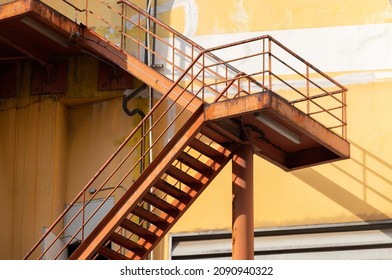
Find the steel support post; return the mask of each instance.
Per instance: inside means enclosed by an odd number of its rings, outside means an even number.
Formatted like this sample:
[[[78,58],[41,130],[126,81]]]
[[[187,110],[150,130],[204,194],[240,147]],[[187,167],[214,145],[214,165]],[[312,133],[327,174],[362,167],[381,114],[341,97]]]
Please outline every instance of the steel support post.
[[[234,154],[232,162],[232,242],[232,260],[254,260],[254,225],[253,202],[253,150],[251,145],[241,145]]]

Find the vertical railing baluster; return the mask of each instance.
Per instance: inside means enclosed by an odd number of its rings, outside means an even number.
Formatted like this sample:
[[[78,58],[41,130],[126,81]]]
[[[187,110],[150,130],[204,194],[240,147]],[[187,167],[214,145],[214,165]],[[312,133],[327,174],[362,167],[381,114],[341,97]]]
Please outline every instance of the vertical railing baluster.
[[[81,231],[82,237],[81,235],[81,240],[84,241],[84,237],[85,223],[85,192],[84,190],[83,195],[82,202],[83,200],[82,207],[82,218],[81,229],[82,233]]]
[[[202,100],[205,101],[204,95],[205,87],[205,54],[203,54],[202,57]]]
[[[262,40],[262,54],[263,52],[262,59],[262,83],[264,89],[265,87],[265,70],[266,72],[265,65],[265,46],[266,40],[264,37]]]
[[[121,3],[121,26],[120,43],[121,49],[125,50],[125,36],[126,32],[125,28],[125,18],[124,20],[125,14],[125,7],[124,3]]]
[[[191,48],[191,64],[194,60],[194,46],[192,43]],[[191,71],[191,76],[193,79],[194,75],[194,66],[192,66]],[[194,84],[192,81],[191,86],[191,90],[193,94],[194,92]]]
[[[347,127],[346,104],[346,91],[343,91],[342,94],[342,127],[342,137],[345,139],[347,139]]]
[[[175,34],[173,33],[172,49],[172,78],[173,82],[175,78],[174,70],[175,72]]]
[[[141,29],[141,18],[140,20],[141,16],[139,11],[138,13],[138,24],[137,22],[138,30],[137,47],[137,58],[140,60],[141,59],[140,55],[141,41],[140,35]]]
[[[269,67],[269,87],[268,87],[271,92],[272,90],[272,43],[270,37],[268,40],[268,51],[269,55],[268,56],[269,60],[268,65],[269,63],[268,69]]]
[[[89,0],[86,0],[85,15],[85,21],[86,21],[85,23],[88,28],[89,26],[88,16],[89,10]]]
[[[309,116],[310,112],[310,92],[309,75],[309,66],[310,65],[306,64],[306,86],[307,102],[306,100],[307,104],[307,113]]]
[[[225,74],[226,86],[227,88],[228,83],[229,85],[228,78],[228,67],[226,64],[225,69]],[[229,92],[228,94],[229,90],[227,90],[226,95],[227,100],[229,97]]]

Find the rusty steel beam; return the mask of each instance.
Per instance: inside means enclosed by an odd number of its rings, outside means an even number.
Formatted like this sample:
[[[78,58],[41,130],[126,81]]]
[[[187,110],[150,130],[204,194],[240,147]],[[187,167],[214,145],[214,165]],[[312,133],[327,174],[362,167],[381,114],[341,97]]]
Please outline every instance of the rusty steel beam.
[[[11,31],[4,27],[0,26],[0,40],[29,57],[37,61],[41,64],[44,65],[48,65],[49,63],[49,57],[38,48],[33,45],[29,44],[26,44],[26,42],[23,37],[16,37]]]
[[[16,1],[1,5],[0,6],[0,22],[3,20],[9,20],[15,17],[19,16],[28,12],[32,10],[32,4],[33,0],[24,0],[22,1]]]
[[[41,23],[54,30],[68,36],[80,30],[78,24],[68,18],[44,3],[40,1],[36,0],[20,0],[5,4],[0,6],[0,21],[7,21],[11,20],[18,19],[24,16],[28,16],[33,18]]]
[[[254,260],[254,220],[253,197],[253,149],[251,145],[247,144],[243,144],[238,147],[233,156],[232,163],[232,243],[232,260]]]
[[[350,155],[350,143],[344,139],[344,135],[340,136],[311,117],[293,106],[283,98],[272,92],[262,92],[241,97],[234,100],[229,100],[211,104],[208,104],[205,108],[204,116],[209,125],[215,123],[216,125],[227,119],[233,119],[242,124],[245,133],[255,147],[255,153],[287,171],[348,158]],[[275,122],[291,132],[295,133],[301,140],[296,143],[289,139],[276,129],[269,127],[260,121],[257,116],[262,112]]]
[[[289,121],[290,125],[299,130],[303,135],[308,137],[314,140],[334,153],[342,159],[347,159],[350,155],[350,146],[349,142],[326,127],[321,124],[291,105],[285,100],[276,95],[273,96],[271,95],[273,97],[270,102],[271,114],[276,116],[278,118],[284,119]]]
[[[205,106],[205,113],[204,113],[206,121],[214,121],[225,118],[230,117],[230,118],[259,111],[270,106],[271,96],[269,92],[255,93],[257,94],[248,95],[235,99],[231,99],[215,103],[209,104]]]

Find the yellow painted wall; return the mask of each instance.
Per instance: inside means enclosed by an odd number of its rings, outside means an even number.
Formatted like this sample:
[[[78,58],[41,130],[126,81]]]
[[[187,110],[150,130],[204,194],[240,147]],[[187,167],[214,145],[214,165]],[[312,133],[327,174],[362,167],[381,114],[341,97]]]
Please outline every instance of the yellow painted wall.
[[[0,245],[4,249],[0,251],[0,259],[8,259],[12,254],[12,248],[10,245],[12,238],[12,234],[11,230],[3,230],[12,228],[13,214],[13,193],[14,177],[8,175],[14,173],[14,164],[15,142],[15,132],[13,128],[15,127],[15,109],[9,109],[11,110],[3,111],[0,115],[0,126],[3,131],[0,138],[0,178],[2,178],[0,202],[0,211],[3,223],[1,234]]]
[[[8,109],[0,114],[2,121],[2,135],[7,135],[2,144],[3,154],[1,158],[1,170],[2,174],[0,187],[3,194],[1,204],[5,209],[1,212],[2,220],[4,216],[6,227],[2,228],[2,238],[3,245],[2,258],[21,258],[42,233],[43,226],[48,224],[56,218],[63,207],[64,201],[64,175],[66,128],[64,124],[65,118],[65,110],[63,105],[50,98],[39,101],[31,99],[22,107]],[[26,235],[26,231],[32,234]]]
[[[31,65],[29,61],[19,63],[18,87],[17,98],[0,99],[0,193],[0,201],[2,226],[0,232],[0,259],[21,259],[41,236],[43,232],[43,227],[49,227],[76,195],[92,177],[140,120],[140,116],[129,117],[122,109],[122,100],[123,90],[97,91],[97,79],[98,60],[87,55],[70,57],[69,64],[67,93],[58,95],[30,95],[30,73]],[[129,108],[138,107],[145,111],[148,103],[145,98],[135,98],[129,102]]]
[[[321,27],[353,25],[360,24],[371,24],[392,21],[392,12],[389,1],[385,0],[365,1],[367,0],[336,0],[322,1],[300,0],[291,1],[279,0],[274,1],[262,0],[221,0],[213,1],[197,0],[199,11],[199,24],[196,35],[207,35],[221,33],[235,33],[265,30],[290,29]]]
[[[392,219],[392,179],[391,175],[392,155],[389,147],[392,142],[392,124],[387,120],[392,117],[390,107],[392,97],[389,93],[392,86],[392,80],[388,74],[386,78],[367,80],[358,78],[345,84],[349,90],[347,95],[348,113],[348,139],[351,143],[351,159],[287,173],[258,157],[254,157],[255,165],[255,228],[281,227],[333,223]],[[388,24],[392,18],[392,7],[389,1],[256,1],[204,1],[197,1],[199,18],[197,31],[194,35],[196,39],[200,36],[205,37],[205,41],[214,38],[214,34],[243,34],[247,32],[281,30],[290,34],[291,30],[301,29],[304,33],[315,28],[336,28],[354,25],[365,25]],[[175,233],[222,230],[231,231],[231,164],[229,164],[175,226],[171,232]],[[377,76],[374,71],[385,71],[389,74],[390,69],[377,69],[369,71],[361,71],[328,73],[335,77],[368,75]],[[378,53],[376,49],[368,55],[388,57],[388,53]],[[328,47],[319,52],[328,57]],[[347,54],[351,55],[351,49],[347,49]]]
[[[68,121],[68,156],[66,173],[67,183],[67,191],[66,195],[67,201],[71,201],[85,184],[90,180],[133,129],[140,122],[140,116],[136,115],[132,117],[125,114],[121,106],[121,98],[97,103],[75,106],[68,109],[69,114]],[[138,99],[129,103],[130,107],[135,106],[142,108],[148,107],[144,99]],[[135,179],[139,172],[138,168],[123,185],[128,186],[131,181]],[[114,186],[121,176],[117,175],[114,180],[107,183],[106,186]],[[137,151],[136,155],[140,155],[139,151]],[[130,160],[129,165],[133,162]]]

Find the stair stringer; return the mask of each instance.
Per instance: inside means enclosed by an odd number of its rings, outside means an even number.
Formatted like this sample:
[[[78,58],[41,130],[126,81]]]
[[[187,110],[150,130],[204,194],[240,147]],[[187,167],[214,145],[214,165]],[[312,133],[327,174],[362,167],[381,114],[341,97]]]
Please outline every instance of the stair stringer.
[[[202,129],[204,125],[204,107],[200,106],[185,124],[159,154],[115,205],[93,231],[81,244],[72,255],[69,259],[92,259],[114,231],[130,212],[147,193],[153,185],[157,182],[167,169],[180,154]],[[147,248],[145,254],[140,257],[130,252],[126,258],[135,259],[145,258],[186,211],[213,179],[227,163],[230,159],[230,150],[226,150],[221,153],[225,154],[226,160],[215,168],[214,173],[181,212],[159,236],[157,240]],[[203,175],[199,174],[200,178]]]
[[[151,252],[153,250],[172,228],[176,223],[185,213],[198,198],[200,196],[213,180],[227,164],[227,163],[231,161],[233,151],[239,146],[235,143],[230,145],[228,149],[222,147],[219,151],[226,155],[226,160],[221,164],[215,167],[214,173],[198,192],[192,198],[192,199],[186,206],[179,214],[176,218],[174,222],[171,223],[169,227],[165,229],[155,243],[145,252],[145,254],[140,257],[135,254],[131,252],[127,255],[128,258],[133,259],[146,259]],[[150,226],[149,230],[154,232],[156,226]],[[140,240],[139,244],[145,244],[144,240]]]

